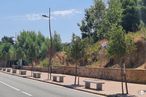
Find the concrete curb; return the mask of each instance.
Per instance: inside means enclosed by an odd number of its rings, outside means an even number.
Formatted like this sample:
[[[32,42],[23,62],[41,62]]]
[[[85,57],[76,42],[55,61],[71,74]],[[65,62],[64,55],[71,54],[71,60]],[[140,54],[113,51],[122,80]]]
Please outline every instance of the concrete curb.
[[[72,89],[81,91],[90,93],[98,95],[105,96],[107,97],[108,95],[100,93],[97,93],[85,90],[76,88],[72,86],[61,85],[61,84],[47,81],[38,79],[33,79],[35,78],[26,77],[29,79],[36,80],[42,82],[48,83],[60,86]]]
[[[38,78],[33,78],[26,76],[23,75],[23,76],[17,74],[13,74],[9,72],[0,71],[0,72],[11,75],[15,76],[29,79],[38,81],[47,83],[56,85],[68,88],[76,90],[85,92],[94,94],[103,96],[108,97],[106,96],[110,96],[102,93],[97,93],[90,91],[82,89],[79,89],[73,86],[69,86],[60,84],[59,83],[51,82],[43,80],[37,79]]]

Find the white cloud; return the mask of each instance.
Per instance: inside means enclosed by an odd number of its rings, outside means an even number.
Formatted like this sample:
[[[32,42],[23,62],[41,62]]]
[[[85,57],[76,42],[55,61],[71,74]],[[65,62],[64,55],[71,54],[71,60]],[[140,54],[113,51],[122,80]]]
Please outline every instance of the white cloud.
[[[56,11],[51,12],[51,16],[52,14],[51,19],[56,19],[56,16],[63,16],[61,17],[69,16],[75,14],[80,14],[81,12],[75,9],[70,9],[66,10],[62,10]],[[29,14],[25,15],[25,17],[27,20],[34,21],[45,19],[47,19],[42,17],[43,14],[47,15],[49,13],[32,13],[34,14]]]
[[[48,13],[33,13],[29,14],[23,15],[12,16],[1,18],[0,19],[5,19],[18,20],[22,20],[35,21],[44,20],[44,19],[48,20],[48,18],[45,18],[41,16],[44,15],[48,15]],[[67,9],[69,10],[64,10],[52,11],[51,14],[51,19],[57,19],[57,16],[64,17],[76,14],[80,14],[81,12],[76,9]]]
[[[31,21],[37,20],[41,20],[42,18],[43,17],[39,14],[28,14],[24,16],[29,20],[33,20]]]
[[[75,9],[71,9],[67,10],[57,11],[55,11],[51,13],[55,16],[68,16],[69,15],[81,13],[81,12]]]
[[[46,13],[42,13],[38,14],[39,13],[35,13],[33,14],[29,14],[25,15],[25,18],[30,21],[36,21],[45,19],[48,20],[47,18],[42,17],[43,14],[47,14]],[[51,16],[51,19],[55,19],[55,17]]]

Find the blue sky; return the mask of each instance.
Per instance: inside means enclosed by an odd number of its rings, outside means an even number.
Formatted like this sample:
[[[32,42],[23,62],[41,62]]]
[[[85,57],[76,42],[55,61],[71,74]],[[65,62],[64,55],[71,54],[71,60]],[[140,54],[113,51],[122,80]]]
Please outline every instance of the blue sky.
[[[63,42],[70,42],[71,40],[72,33],[74,33],[78,35],[82,34],[81,33],[78,26],[77,27],[77,23],[79,23],[84,16],[84,10],[85,8],[89,8],[92,5],[93,1],[91,0],[2,0],[0,4],[0,38],[2,38],[4,36],[15,36],[15,34],[18,35],[21,33],[19,32],[25,30],[34,31],[38,31],[42,32],[43,35],[48,36],[49,36],[48,27],[48,21],[42,17],[40,16],[43,14],[47,14],[48,16],[48,11],[50,7],[52,16],[51,20],[52,32],[57,31],[61,36]]]

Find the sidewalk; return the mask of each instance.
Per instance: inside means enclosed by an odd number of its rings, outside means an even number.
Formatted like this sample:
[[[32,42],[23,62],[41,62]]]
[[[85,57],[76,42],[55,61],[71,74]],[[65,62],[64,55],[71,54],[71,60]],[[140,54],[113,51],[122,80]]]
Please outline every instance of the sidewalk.
[[[102,96],[100,97],[104,96],[116,94],[120,94],[121,92],[121,82],[112,81],[106,80],[96,79],[92,78],[80,77],[80,86],[73,86],[74,80],[74,76],[62,74],[62,75],[66,77],[64,77],[64,82],[62,83],[58,82],[54,82],[50,80],[48,80],[48,74],[43,72],[41,72],[41,78],[36,78],[38,79],[29,76],[31,76],[31,71],[27,71],[26,78],[27,78],[40,81],[49,83],[58,85],[71,88],[78,90],[87,92],[97,94]],[[103,86],[103,90],[101,91],[99,91],[91,89],[85,89],[84,87],[84,83],[83,81],[87,79],[98,80],[100,82],[104,82]],[[139,92],[141,90],[146,90],[146,85],[138,84],[128,83],[129,95],[135,95],[135,97],[146,97],[146,92],[144,95],[140,95]],[[94,83],[93,86],[91,83],[91,87],[93,88],[95,87]],[[16,75],[19,76],[19,74],[18,69]],[[10,72],[9,74],[11,74]]]

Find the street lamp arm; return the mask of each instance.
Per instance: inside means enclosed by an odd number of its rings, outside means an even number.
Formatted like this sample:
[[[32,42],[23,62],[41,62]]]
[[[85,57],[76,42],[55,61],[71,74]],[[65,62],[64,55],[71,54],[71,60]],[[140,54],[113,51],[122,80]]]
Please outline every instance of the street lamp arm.
[[[42,15],[43,17],[48,18],[50,17],[46,15]]]

